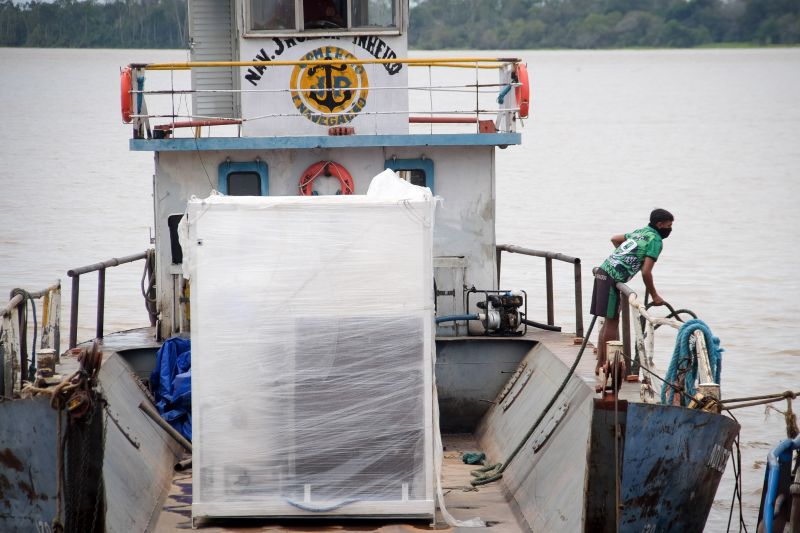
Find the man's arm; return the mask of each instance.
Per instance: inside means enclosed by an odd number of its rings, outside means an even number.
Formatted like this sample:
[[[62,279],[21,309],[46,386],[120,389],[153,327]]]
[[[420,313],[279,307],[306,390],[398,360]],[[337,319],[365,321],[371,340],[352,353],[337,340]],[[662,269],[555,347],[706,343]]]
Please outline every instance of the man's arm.
[[[611,237],[611,242],[615,248],[618,248],[626,239],[625,235],[623,234],[618,234],[620,235],[615,235]]]
[[[649,292],[652,298],[652,303],[657,306],[665,303],[656,290],[653,280],[652,270],[655,264],[655,260],[650,257],[645,257],[642,269],[642,277],[646,288]]]

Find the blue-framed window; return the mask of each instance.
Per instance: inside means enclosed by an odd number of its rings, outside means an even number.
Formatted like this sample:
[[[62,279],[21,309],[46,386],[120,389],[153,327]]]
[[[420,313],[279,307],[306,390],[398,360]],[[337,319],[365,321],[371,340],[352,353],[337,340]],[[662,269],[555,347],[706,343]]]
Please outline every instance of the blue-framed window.
[[[219,166],[218,183],[218,191],[223,194],[233,196],[269,196],[268,168],[265,162],[258,160],[251,162],[236,162],[226,161]]]
[[[395,171],[403,178],[415,185],[428,187],[435,195],[434,184],[434,164],[432,159],[401,159],[393,158],[385,161],[385,169],[390,169]]]

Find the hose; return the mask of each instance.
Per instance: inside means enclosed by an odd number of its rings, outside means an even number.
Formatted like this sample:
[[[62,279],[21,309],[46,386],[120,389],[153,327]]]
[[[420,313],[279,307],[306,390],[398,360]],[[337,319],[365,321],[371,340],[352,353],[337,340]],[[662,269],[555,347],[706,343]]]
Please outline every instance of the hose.
[[[330,512],[360,501],[357,499],[349,499],[323,507],[313,507],[293,500],[289,498],[285,498],[286,502],[294,507],[304,511],[321,513]]]
[[[31,296],[29,292],[23,289],[17,288],[12,290],[12,297],[18,294],[23,297],[23,302],[30,301],[32,307],[34,327],[31,351],[31,359],[29,363],[28,374],[28,381],[33,382],[35,378],[36,370],[36,345],[38,333],[38,323],[36,313],[36,308],[35,299]],[[25,303],[24,314],[25,312],[25,321],[27,325],[27,311],[28,313],[27,303]],[[25,368],[21,369],[22,377],[23,382],[25,379]],[[27,332],[21,332],[22,335],[27,335]]]
[[[593,316],[578,353],[574,362],[568,371],[563,381],[541,413],[533,425],[505,461],[487,468],[477,470],[477,476],[474,472],[475,479],[471,480],[471,485],[476,486],[487,484],[500,479],[503,473],[541,423],[558,398],[561,393],[566,387],[581,359],[598,316]],[[494,467],[498,467],[495,471]]]
[[[764,512],[764,533],[772,533],[772,528],[780,475],[780,463],[791,463],[792,455],[792,451],[800,448],[800,435],[793,440],[787,439],[783,441],[768,454],[767,467],[767,492],[765,497],[763,506]]]
[[[526,319],[522,319],[521,322],[527,325],[548,331],[561,332],[561,327],[559,326],[549,325]]]
[[[453,321],[466,320],[478,320],[478,314],[463,314],[461,315],[446,315],[438,317],[437,316],[435,320],[436,324]]]

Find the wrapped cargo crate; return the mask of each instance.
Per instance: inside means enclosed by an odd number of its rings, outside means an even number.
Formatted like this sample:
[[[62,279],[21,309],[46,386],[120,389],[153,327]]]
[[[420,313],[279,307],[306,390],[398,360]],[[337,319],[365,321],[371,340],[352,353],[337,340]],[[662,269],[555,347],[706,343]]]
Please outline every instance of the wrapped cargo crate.
[[[191,290],[193,448],[193,517],[254,516],[432,516],[434,512],[432,390],[433,304],[432,240],[433,202],[428,195],[416,200],[387,199],[383,196],[273,197],[212,197],[189,201],[184,248]]]

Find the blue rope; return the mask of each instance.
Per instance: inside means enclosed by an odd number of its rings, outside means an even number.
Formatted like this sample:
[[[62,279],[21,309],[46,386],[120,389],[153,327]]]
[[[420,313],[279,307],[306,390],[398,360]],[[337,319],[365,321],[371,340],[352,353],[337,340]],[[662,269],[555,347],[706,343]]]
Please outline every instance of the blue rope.
[[[706,323],[698,319],[692,319],[683,324],[679,330],[670,364],[665,378],[668,383],[676,383],[679,373],[685,372],[685,388],[688,395],[692,396],[696,393],[695,385],[698,370],[696,353],[692,353],[690,346],[690,340],[693,333],[699,329],[703,332],[708,352],[712,375],[716,383],[720,385],[721,373],[721,355],[724,350],[720,346],[720,339],[714,336]],[[664,386],[661,393],[661,404],[672,405],[675,393],[674,387]]]

